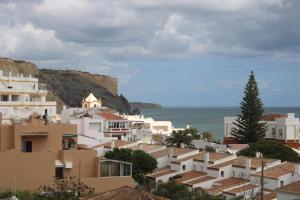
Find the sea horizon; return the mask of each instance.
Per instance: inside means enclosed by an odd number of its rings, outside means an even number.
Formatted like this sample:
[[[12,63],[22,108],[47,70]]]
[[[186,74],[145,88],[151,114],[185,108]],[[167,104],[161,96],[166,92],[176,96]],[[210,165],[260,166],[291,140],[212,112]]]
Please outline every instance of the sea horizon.
[[[174,128],[185,128],[188,123],[194,128],[198,129],[200,132],[209,131],[215,135],[215,139],[222,141],[224,133],[224,116],[235,116],[240,113],[240,109],[238,106],[234,107],[225,106],[221,107],[185,107],[175,107],[163,107],[159,109],[141,109],[141,114],[147,117],[151,117],[156,120],[167,121],[171,121]],[[300,116],[300,107],[265,107],[265,114],[277,113],[280,114],[295,113],[296,118]]]

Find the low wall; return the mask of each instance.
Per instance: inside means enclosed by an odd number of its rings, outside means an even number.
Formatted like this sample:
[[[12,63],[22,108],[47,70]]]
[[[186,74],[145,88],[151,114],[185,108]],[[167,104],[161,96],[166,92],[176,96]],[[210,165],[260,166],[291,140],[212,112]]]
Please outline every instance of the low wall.
[[[121,177],[118,176],[114,177],[108,177],[90,178],[81,178],[81,181],[90,186],[91,187],[95,188],[95,192],[97,193],[101,193],[116,189],[125,186],[134,187],[135,185],[135,183],[132,177],[128,176],[123,176]]]

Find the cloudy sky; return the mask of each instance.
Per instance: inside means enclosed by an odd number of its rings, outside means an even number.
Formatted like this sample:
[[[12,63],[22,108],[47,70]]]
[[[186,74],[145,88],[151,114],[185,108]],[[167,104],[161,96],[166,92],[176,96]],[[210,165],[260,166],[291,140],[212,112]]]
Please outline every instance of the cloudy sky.
[[[26,60],[34,62],[41,68],[78,69],[94,73],[111,75],[119,79],[119,91],[132,101],[156,102],[166,106],[237,106],[241,98],[243,88],[251,70],[255,72],[260,88],[264,103],[268,106],[300,106],[300,90],[298,85],[300,77],[300,0],[149,0],[14,0],[0,0],[0,56]]]

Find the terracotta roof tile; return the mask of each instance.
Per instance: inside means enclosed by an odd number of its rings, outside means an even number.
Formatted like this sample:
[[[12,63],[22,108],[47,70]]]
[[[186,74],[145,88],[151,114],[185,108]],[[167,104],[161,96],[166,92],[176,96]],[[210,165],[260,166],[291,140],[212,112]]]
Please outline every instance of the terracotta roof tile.
[[[282,187],[277,190],[280,192],[286,192],[291,193],[300,194],[300,181],[298,181],[293,183],[292,183]]]
[[[224,191],[223,192],[223,193],[232,195],[236,196],[236,194],[241,193],[258,188],[258,186],[253,184],[245,184],[239,187],[233,188],[235,189],[231,189]]]
[[[166,169],[164,170],[157,171],[151,174],[148,174],[147,177],[155,178],[167,175],[175,173],[174,174],[174,176],[177,171],[176,170]]]
[[[282,176],[291,173],[293,173],[295,168],[295,163],[289,162],[285,162],[275,166],[264,170],[264,177],[267,178],[273,179],[277,179]],[[261,174],[261,172],[258,172],[252,175],[253,176],[260,176]]]
[[[188,181],[184,182],[185,185],[192,186],[197,184],[200,183],[210,180],[215,179],[214,177],[208,176],[203,176],[198,178],[197,178],[190,181]]]
[[[229,178],[223,179],[219,181],[216,181],[211,188],[207,190],[207,192],[213,195],[216,195],[220,193],[224,190],[232,188],[238,186],[242,184],[244,184],[248,183],[247,181],[239,178],[231,177]]]
[[[127,120],[121,116],[108,112],[99,112],[98,115],[99,115],[107,120]]]
[[[261,120],[264,121],[275,121],[276,118],[281,118],[286,117],[286,115],[280,114],[266,114],[268,115],[264,115]]]
[[[247,159],[251,159],[251,169],[256,170],[256,169],[261,167],[261,159],[259,158],[249,157],[241,156],[232,160],[215,165],[208,167],[208,169],[216,170],[220,170],[218,169],[225,166],[232,165],[233,167],[242,168],[246,168],[246,161]],[[277,161],[274,159],[264,158],[264,163],[267,164]]]
[[[118,148],[129,144],[133,143],[132,141],[116,140],[114,142],[114,147]],[[106,143],[94,146],[91,148],[95,148],[103,146],[105,148],[111,148],[112,144],[112,142],[108,142]]]
[[[129,186],[125,186],[111,191],[105,192],[97,196],[90,199],[89,200],[132,200],[166,200],[167,198],[157,196],[150,193],[146,191],[140,189],[128,187]]]
[[[179,178],[175,178],[174,180],[179,183],[182,183],[191,179],[202,177],[207,175],[206,173],[198,171],[194,171],[195,170],[186,172],[183,173],[175,175],[180,177]]]

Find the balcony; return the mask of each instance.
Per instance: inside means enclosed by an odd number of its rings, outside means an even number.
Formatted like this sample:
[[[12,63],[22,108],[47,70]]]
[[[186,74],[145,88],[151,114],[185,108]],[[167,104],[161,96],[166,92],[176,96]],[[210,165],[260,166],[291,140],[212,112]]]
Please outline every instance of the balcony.
[[[105,127],[104,132],[109,133],[116,133],[118,132],[123,133],[127,133],[132,131],[128,128],[106,128]]]

